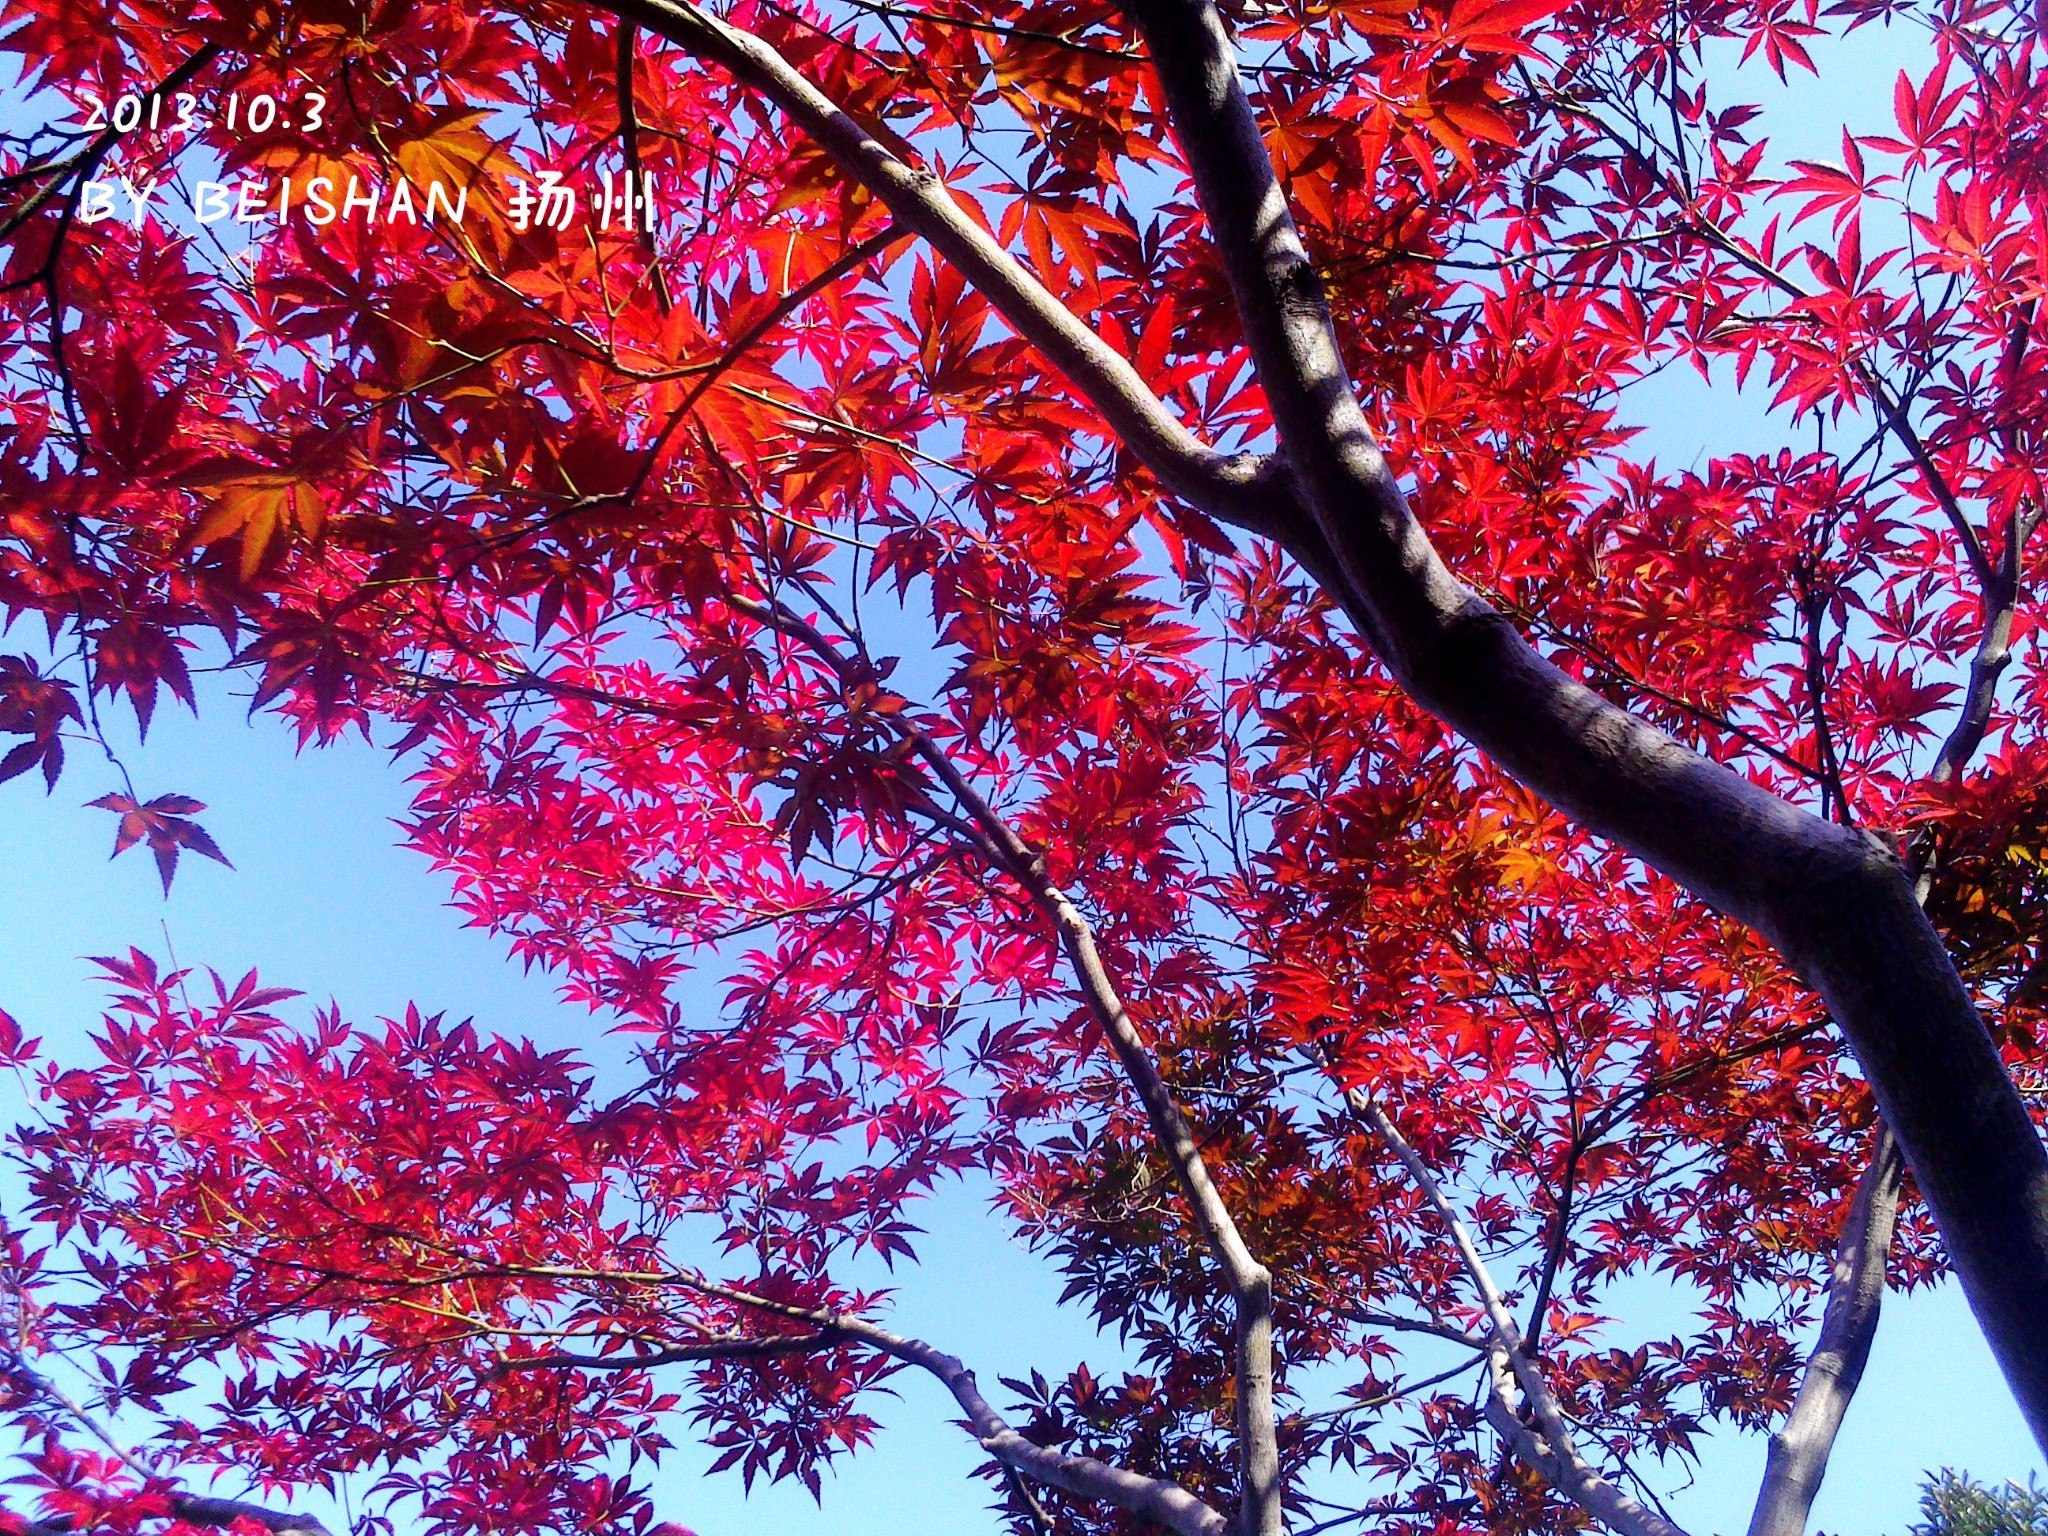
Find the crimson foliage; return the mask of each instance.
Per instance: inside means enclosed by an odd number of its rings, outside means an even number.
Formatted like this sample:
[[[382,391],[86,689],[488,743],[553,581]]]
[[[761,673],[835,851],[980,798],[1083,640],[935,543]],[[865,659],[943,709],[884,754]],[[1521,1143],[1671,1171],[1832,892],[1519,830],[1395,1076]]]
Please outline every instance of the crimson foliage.
[[[1435,1204],[1340,1091],[1366,1090],[1466,1211],[1593,1460],[1655,1478],[1715,1422],[1762,1428],[1783,1414],[1874,1117],[1820,1007],[1762,941],[1552,812],[1407,699],[1284,555],[1168,496],[1045,356],[747,84],[590,6],[485,0],[5,0],[6,49],[80,113],[161,88],[162,114],[125,133],[24,134],[7,149],[0,298],[0,604],[36,643],[0,660],[0,776],[56,779],[106,706],[193,700],[192,660],[226,666],[308,743],[372,733],[417,764],[408,843],[452,878],[457,904],[638,1047],[631,1076],[601,1084],[579,1058],[414,1015],[372,1027],[276,1013],[292,994],[116,959],[97,1060],[47,1063],[9,1032],[43,1105],[16,1142],[31,1188],[7,1241],[17,1422],[46,1517],[124,1525],[192,1514],[173,1491],[231,1466],[272,1492],[357,1487],[367,1530],[644,1530],[647,1463],[685,1429],[746,1474],[805,1481],[871,1437],[874,1390],[913,1360],[841,1325],[859,1317],[917,1334],[856,1276],[917,1255],[919,1200],[968,1175],[1140,1362],[1115,1380],[1076,1368],[1009,1385],[1026,1440],[1168,1480],[1222,1508],[1235,1475],[1233,1346],[1203,1236],[1054,919],[1084,922],[1277,1300],[1281,1455],[1300,1529],[1515,1530],[1582,1520],[1540,1471],[1505,1455],[1485,1416],[1484,1317]],[[1589,685],[1794,802],[1913,843],[1933,914],[2012,1063],[2036,1063],[2048,792],[2025,543],[2042,509],[2048,70],[2031,12],[1980,0],[1335,0],[1227,6],[1261,124],[1393,464],[1449,563]],[[1193,429],[1229,450],[1271,441],[1228,291],[1133,28],[1100,0],[737,0],[724,19],[772,46],[893,154],[928,171]],[[1843,134],[1836,164],[1774,156],[1753,103],[1884,25],[1925,39],[1884,123]],[[1133,1512],[998,1471],[1007,1519],[1069,1533],[1151,1529]],[[220,858],[190,797],[101,798],[171,878],[180,848]],[[58,1348],[103,1365],[98,1404],[149,1440],[123,1464],[48,1390]],[[1696,463],[1660,464],[1634,446],[1644,412],[1706,398],[1718,431]],[[1602,1299],[1639,1275],[1697,1293],[1685,1332],[1647,1340]],[[194,224],[198,181],[249,182],[281,220]],[[597,173],[654,177],[657,228],[598,218]],[[565,228],[540,225],[525,197],[549,170],[586,200]],[[421,207],[305,216],[350,178]],[[1931,1228],[1908,1215],[1893,1278],[1937,1272]],[[90,221],[88,185],[120,177],[154,201]]]

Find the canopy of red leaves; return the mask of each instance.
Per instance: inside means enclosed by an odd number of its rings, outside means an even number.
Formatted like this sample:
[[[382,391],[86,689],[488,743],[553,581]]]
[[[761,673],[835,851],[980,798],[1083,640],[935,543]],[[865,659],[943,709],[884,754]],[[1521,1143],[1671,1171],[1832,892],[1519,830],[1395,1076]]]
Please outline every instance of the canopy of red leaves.
[[[1278,1277],[1285,1455],[1305,1490],[1349,1467],[1386,1531],[1513,1530],[1565,1518],[1485,1431],[1468,1377],[1430,1386],[1416,1326],[1465,1326],[1473,1305],[1423,1200],[1335,1092],[1364,1082],[1467,1204],[1567,1401],[1621,1454],[1680,1457],[1707,1424],[1765,1425],[1783,1408],[1873,1112],[1825,1017],[1761,942],[1556,817],[1408,702],[1282,556],[1171,501],[990,306],[743,86],[671,45],[639,40],[623,113],[614,21],[561,0],[4,1],[5,49],[80,113],[169,80],[197,109],[117,138],[17,141],[0,164],[0,607],[50,644],[0,662],[0,777],[57,776],[93,705],[193,698],[188,655],[228,667],[309,743],[359,729],[412,755],[411,845],[452,880],[458,905],[640,1049],[630,1081],[441,1019],[280,1021],[284,993],[107,960],[114,1000],[93,1063],[38,1062],[29,1222],[8,1237],[23,1359],[60,1344],[105,1362],[107,1395],[158,1425],[158,1468],[240,1467],[273,1489],[372,1485],[390,1519],[455,1533],[650,1527],[645,1465],[684,1429],[752,1477],[804,1479],[867,1439],[887,1360],[842,1343],[631,1371],[604,1367],[700,1339],[791,1332],[720,1287],[811,1310],[886,1313],[848,1277],[861,1258],[914,1259],[922,1195],[972,1174],[1141,1363],[1012,1384],[1038,1436],[1226,1497],[1230,1352],[1199,1243],[1033,897],[989,866],[958,788],[910,745],[926,740],[1081,904],[1254,1249]],[[2047,689],[2025,604],[1981,758],[1934,774],[1996,578],[2039,516],[2048,371],[2034,325],[2048,243],[2048,66],[2029,11],[1944,0],[1913,12],[1928,39],[1881,130],[1789,166],[1756,133],[1759,70],[1810,75],[1897,8],[1875,0],[1321,0],[1229,8],[1274,154],[1393,459],[1448,560],[1593,685],[1802,805],[1937,846],[1929,902],[2016,1064],[2037,1062]],[[1190,424],[1226,448],[1269,441],[1226,288],[1127,23],[1099,0],[737,3],[726,11],[953,192]],[[346,183],[466,187],[464,217],[194,226],[171,215],[197,179]],[[137,1481],[24,1386],[15,1403],[47,1514],[140,1520]],[[625,173],[627,143],[664,198],[659,229],[520,226],[519,182]],[[179,848],[221,858],[185,795],[100,799],[171,875]],[[1656,1339],[1604,1315],[1612,1286],[1656,1275],[1699,1301],[1688,1330]],[[1634,450],[1635,400],[1717,415],[1709,452],[1673,465]],[[78,180],[158,184],[157,214],[79,222]],[[1136,1531],[1130,1517],[1043,1494],[1060,1532]],[[1894,1276],[1933,1272],[1931,1234],[1909,1221]],[[286,104],[264,132],[229,127],[229,97]]]

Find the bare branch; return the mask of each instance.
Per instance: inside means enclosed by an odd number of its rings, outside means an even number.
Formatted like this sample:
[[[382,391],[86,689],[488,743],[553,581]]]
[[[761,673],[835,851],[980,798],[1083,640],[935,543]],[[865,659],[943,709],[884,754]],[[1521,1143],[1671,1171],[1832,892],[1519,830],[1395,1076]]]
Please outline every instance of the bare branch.
[[[812,299],[905,236],[906,232],[891,224],[847,249],[817,274],[788,293],[708,364],[647,449],[642,467],[627,489],[616,498],[630,504],[644,483],[673,434],[685,422],[716,382],[743,358],[748,350]]]
[[[1411,1144],[1362,1088],[1344,1089],[1345,1105],[1387,1144],[1443,1223],[1480,1302],[1489,1327],[1492,1392],[1489,1417],[1521,1459],[1561,1493],[1620,1536],[1686,1536],[1682,1530],[1636,1501],[1601,1475],[1579,1453],[1562,1412],[1544,1380],[1540,1366],[1525,1349],[1520,1329],[1456,1206]],[[1534,1424],[1523,1422],[1522,1411],[1525,1403]]]
[[[616,38],[616,91],[619,113],[618,134],[629,188],[639,185],[642,172],[634,73],[638,49],[638,29],[631,21],[621,21]],[[661,314],[667,315],[672,307],[672,298],[659,259],[652,219],[642,219],[638,239],[648,259],[648,272],[657,306]]]
[[[623,1371],[648,1369],[670,1364],[760,1358],[820,1351],[844,1342],[843,1336],[828,1329],[800,1335],[749,1337],[734,1335],[710,1336],[683,1344],[666,1345],[649,1351],[591,1355],[565,1352],[506,1359],[498,1367],[500,1373],[538,1369],[579,1369],[601,1371]]]
[[[1481,1353],[1489,1347],[1487,1341],[1446,1323],[1420,1319],[1406,1318],[1372,1309],[1332,1304],[1329,1310],[1371,1327],[1425,1335]]]
[[[1253,1257],[1210,1174],[1194,1132],[1123,1003],[1084,913],[1050,877],[1043,856],[1029,846],[975,788],[932,736],[900,709],[885,717],[963,807],[981,836],[976,845],[993,852],[999,869],[1017,881],[1052,920],[1091,1015],[1103,1031],[1145,1109],[1157,1141],[1174,1172],[1196,1224],[1221,1269],[1234,1305],[1240,1493],[1239,1536],[1279,1536],[1282,1515],[1273,1372],[1273,1294],[1271,1273]],[[810,622],[780,605],[730,594],[726,601],[759,622],[799,639],[848,683],[856,681],[856,665]]]
[[[927,1371],[945,1385],[963,1409],[981,1446],[1006,1465],[1036,1481],[1137,1514],[1183,1536],[1225,1536],[1232,1526],[1224,1516],[1175,1483],[1145,1476],[1083,1456],[1072,1456],[1038,1445],[1017,1433],[981,1396],[974,1374],[957,1358],[918,1341],[902,1339],[878,1329],[869,1329],[867,1337],[877,1348]]]
[[[556,1266],[535,1266],[521,1271],[555,1278],[617,1283],[679,1286],[785,1319],[807,1323],[822,1331],[868,1346],[925,1371],[940,1381],[959,1404],[978,1443],[1002,1464],[1035,1481],[1136,1514],[1182,1536],[1230,1536],[1230,1523],[1223,1515],[1177,1484],[1149,1477],[1084,1456],[1072,1456],[1032,1442],[1017,1432],[981,1395],[974,1373],[958,1359],[920,1340],[905,1338],[857,1316],[773,1300],[684,1271],[613,1272]]]
[[[88,180],[123,135],[110,125],[94,136],[77,154],[56,162],[28,167],[8,179],[14,182],[43,177],[49,178],[0,221],[0,241],[9,240],[68,186]],[[145,104],[173,95],[205,70],[223,51],[220,44],[208,41],[196,49],[187,59],[141,97]]]

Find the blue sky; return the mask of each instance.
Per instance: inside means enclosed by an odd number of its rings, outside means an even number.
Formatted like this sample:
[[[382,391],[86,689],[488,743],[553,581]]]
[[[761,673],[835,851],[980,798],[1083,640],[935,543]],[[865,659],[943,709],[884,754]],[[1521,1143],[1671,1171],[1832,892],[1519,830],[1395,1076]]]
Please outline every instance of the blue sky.
[[[0,885],[0,1003],[60,1056],[80,1053],[102,998],[85,957],[137,945],[162,955],[167,935],[184,965],[210,965],[231,976],[258,965],[269,980],[341,1002],[348,1017],[366,1021],[416,1002],[501,1032],[606,1055],[596,1020],[556,1002],[548,978],[527,974],[447,904],[447,880],[397,846],[392,820],[407,804],[403,767],[358,741],[296,755],[289,731],[272,719],[242,725],[238,702],[209,687],[197,721],[174,706],[160,711],[148,745],[128,758],[145,796],[177,789],[209,803],[204,819],[237,867],[186,859],[168,901],[144,852],[108,862],[114,818],[81,802],[117,784],[112,769],[80,751],[54,797],[30,777],[0,787],[0,834],[8,877]],[[1816,1519],[1816,1529],[1856,1536],[1904,1532],[1925,1468],[1956,1465],[1987,1479],[2022,1478],[2040,1462],[1954,1287],[1889,1301],[1869,1375],[1851,1413]],[[736,1475],[702,1476],[707,1456],[686,1446],[661,1476],[662,1512],[708,1536],[900,1536],[905,1527],[953,1536],[996,1536],[971,1443],[950,1424],[954,1406],[928,1381],[900,1377],[901,1399],[883,1405],[884,1436],[826,1483],[822,1508],[794,1485],[743,1491]],[[983,1216],[980,1190],[958,1186],[932,1204],[923,1265],[898,1276],[897,1322],[968,1360],[985,1380],[1038,1368],[1061,1373],[1079,1358],[1113,1364],[1117,1352],[1071,1309],[1058,1308],[1056,1275]],[[1672,1506],[1696,1536],[1744,1530],[1764,1451],[1756,1437],[1723,1436],[1708,1447],[1692,1486]],[[1628,1316],[1676,1314],[1676,1299],[1643,1282],[1615,1303]]]
[[[405,769],[358,741],[300,754],[279,722],[241,723],[241,706],[217,687],[206,690],[201,722],[166,704],[148,744],[129,758],[144,795],[183,791],[209,803],[204,821],[236,864],[233,870],[188,858],[167,901],[143,852],[108,863],[114,818],[80,803],[119,784],[115,774],[80,748],[57,796],[45,797],[34,778],[0,786],[0,1003],[61,1056],[81,1054],[102,997],[84,957],[136,946],[235,975],[251,966],[365,1021],[418,1003],[500,1032],[602,1056],[617,1050],[587,1013],[558,1004],[549,978],[523,973],[498,943],[447,906],[447,881],[397,846],[392,820],[406,806]],[[2040,1460],[1954,1287],[1889,1301],[1868,1377],[1847,1422],[1815,1526],[1845,1536],[1904,1532],[1926,1469],[1952,1465],[1993,1481],[2026,1476]],[[929,1381],[904,1376],[881,1441],[827,1481],[822,1508],[793,1485],[743,1493],[737,1476],[703,1477],[707,1456],[686,1446],[661,1478],[662,1512],[708,1536],[895,1536],[904,1531],[995,1536],[985,1485],[968,1477],[980,1455],[950,1423],[955,1408]],[[983,1216],[980,1189],[952,1188],[930,1206],[924,1264],[897,1279],[897,1322],[966,1359],[984,1378],[1117,1359],[1082,1317],[1058,1307],[1055,1274]],[[1893,74],[1912,49],[1903,35],[1865,38],[1846,69],[1774,94],[1779,154],[1834,154],[1844,114],[1881,128]],[[1708,1446],[1691,1488],[1673,1501],[1673,1512],[1699,1536],[1743,1530],[1764,1454],[1760,1439],[1725,1435]],[[1708,446],[1686,434],[1730,428],[1725,400],[1703,411],[1698,385],[1677,377],[1642,403],[1659,456],[1683,464]],[[1652,1319],[1677,1312],[1679,1299],[1645,1281],[1624,1298]]]

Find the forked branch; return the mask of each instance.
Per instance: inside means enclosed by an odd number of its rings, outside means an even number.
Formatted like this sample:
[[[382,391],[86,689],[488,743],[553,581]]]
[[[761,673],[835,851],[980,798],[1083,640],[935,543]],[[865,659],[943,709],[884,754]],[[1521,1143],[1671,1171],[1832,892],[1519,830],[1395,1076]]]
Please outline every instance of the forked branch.
[[[1004,1466],[1033,1481],[1130,1512],[1180,1536],[1230,1536],[1231,1524],[1222,1514],[1179,1485],[1083,1456],[1072,1455],[1035,1443],[1017,1432],[980,1392],[975,1375],[961,1360],[921,1340],[904,1337],[858,1316],[774,1300],[685,1271],[622,1272],[553,1266],[535,1266],[519,1271],[552,1278],[602,1283],[680,1287],[788,1321],[802,1323],[833,1339],[867,1346],[931,1374],[947,1389],[966,1416],[968,1428],[983,1449]]]
[[[1354,1086],[1343,1091],[1347,1108],[1391,1149],[1444,1227],[1481,1305],[1487,1323],[1491,1389],[1488,1417],[1520,1459],[1592,1517],[1620,1536],[1687,1536],[1683,1530],[1628,1495],[1595,1469],[1578,1450],[1563,1412],[1544,1379],[1540,1364],[1525,1348],[1522,1333],[1458,1209],[1426,1163],[1366,1091]]]
[[[718,64],[777,104],[843,167],[959,270],[1100,411],[1105,425],[1172,491],[1221,519],[1280,540],[1341,606],[1406,691],[1543,798],[1768,939],[1829,1005],[1912,1166],[1980,1323],[2040,1443],[2048,1438],[2048,1155],[1894,849],[1810,814],[1611,703],[1540,655],[1501,614],[1449,572],[1413,515],[1351,388],[1320,281],[1301,241],[1242,83],[1225,24],[1211,0],[1132,0],[1172,122],[1225,268],[1283,452],[1273,460],[1228,456],[1200,442],[1146,388],[1137,372],[1031,277],[930,175],[899,160],[767,45],[681,0],[612,0],[612,10]]]
[[[1233,1303],[1239,1468],[1239,1536],[1280,1536],[1282,1505],[1274,1393],[1273,1289],[1270,1272],[1253,1256],[1210,1173],[1196,1137],[1118,991],[1085,914],[1049,875],[1044,858],[990,805],[931,735],[899,708],[885,718],[964,810],[975,834],[973,846],[1024,889],[1051,920],[1092,1018],[1107,1038],[1145,1110],[1158,1145],[1172,1169],[1198,1229],[1222,1273]],[[801,615],[776,602],[729,594],[726,600],[740,612],[804,645],[850,687],[860,681],[857,663]]]

